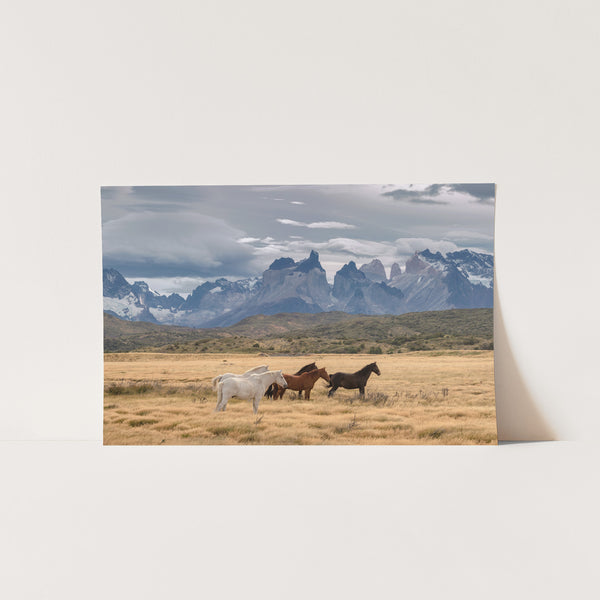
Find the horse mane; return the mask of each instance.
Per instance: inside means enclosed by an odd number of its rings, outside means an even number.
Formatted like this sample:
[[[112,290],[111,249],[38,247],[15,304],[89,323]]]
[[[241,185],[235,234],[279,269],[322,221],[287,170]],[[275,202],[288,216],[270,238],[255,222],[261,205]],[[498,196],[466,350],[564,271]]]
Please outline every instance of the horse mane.
[[[319,373],[319,377],[321,373],[322,372],[326,372],[325,366],[320,368],[316,368],[306,372],[303,374],[312,374]]]
[[[358,371],[356,372],[357,376],[358,374],[362,374],[368,371],[371,371],[373,366],[377,363],[373,362],[366,365]]]
[[[313,362],[304,366],[294,374],[296,375],[300,375],[306,372],[309,372],[317,368],[316,363],[317,362]]]

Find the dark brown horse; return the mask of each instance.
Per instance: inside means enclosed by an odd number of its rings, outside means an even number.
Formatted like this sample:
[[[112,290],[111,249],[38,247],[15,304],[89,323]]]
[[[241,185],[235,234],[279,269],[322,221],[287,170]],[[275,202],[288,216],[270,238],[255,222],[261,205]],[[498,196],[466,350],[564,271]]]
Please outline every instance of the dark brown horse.
[[[365,387],[370,376],[374,371],[378,376],[381,374],[376,363],[375,362],[367,365],[360,370],[354,373],[347,373],[339,372],[335,373],[330,376],[330,385],[331,389],[328,394],[330,398],[336,390],[340,387],[347,389],[359,389],[360,396],[364,396]],[[284,375],[287,382],[287,377]]]
[[[289,386],[285,388],[274,383],[274,399],[282,398],[286,390],[287,389],[299,391],[304,391],[306,400],[310,400],[310,393],[316,382],[320,378],[324,379],[329,384],[329,376],[324,368],[320,368],[298,375],[283,374],[284,378]]]
[[[316,363],[315,362],[306,365],[294,374],[296,375],[300,375],[307,372],[311,371],[317,368]],[[273,397],[274,390],[272,385],[266,390],[265,397],[269,398]],[[300,391],[297,397],[301,398],[302,394],[302,391]]]

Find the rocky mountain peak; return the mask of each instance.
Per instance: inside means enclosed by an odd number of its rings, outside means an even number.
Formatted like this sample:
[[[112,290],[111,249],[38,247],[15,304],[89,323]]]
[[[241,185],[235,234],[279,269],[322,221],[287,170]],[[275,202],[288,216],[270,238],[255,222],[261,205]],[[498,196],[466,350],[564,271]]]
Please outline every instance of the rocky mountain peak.
[[[387,277],[384,265],[382,263],[379,259],[373,259],[370,263],[364,264],[358,269],[365,274],[368,279],[372,281],[377,282],[387,281]]]
[[[332,292],[334,297],[341,299],[346,299],[353,295],[357,289],[370,283],[365,274],[357,269],[355,261],[351,261],[338,270],[334,278],[334,283]]]
[[[316,251],[312,250],[308,258],[296,264],[296,269],[297,271],[306,273],[313,269],[317,269],[321,271],[325,272],[319,260],[319,255]]]
[[[288,257],[283,257],[278,259],[277,259],[269,266],[269,270],[279,270],[296,266],[296,262],[292,258]]]
[[[429,250],[430,249],[426,249],[418,253],[420,257],[430,260],[436,260],[443,261],[445,260],[443,256],[439,251],[434,253]]]
[[[365,280],[366,276],[363,272],[358,269],[354,261],[349,261],[347,264],[343,265],[341,269],[336,273],[336,278],[339,274],[339,276],[346,277],[359,280]]]
[[[405,273],[410,274],[416,274],[424,271],[428,268],[428,264],[419,258],[419,254],[416,252],[411,258],[407,260],[405,268]]]
[[[115,269],[109,268],[103,270],[103,297],[122,298],[128,295],[131,291],[131,286],[120,273],[120,272]]]
[[[151,290],[150,289],[147,283],[143,281],[135,281],[132,287],[136,293],[147,293]]]

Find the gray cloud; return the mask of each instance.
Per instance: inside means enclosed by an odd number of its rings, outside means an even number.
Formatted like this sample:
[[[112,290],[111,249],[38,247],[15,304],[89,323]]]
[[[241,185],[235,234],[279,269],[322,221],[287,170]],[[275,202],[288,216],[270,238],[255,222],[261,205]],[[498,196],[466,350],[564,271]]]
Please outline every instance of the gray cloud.
[[[484,203],[493,203],[495,199],[495,184],[479,183],[473,183],[469,184],[452,184],[449,186],[452,191],[466,193],[473,197],[478,201]]]
[[[399,188],[385,192],[381,195],[392,197],[398,200],[404,200],[415,203],[426,204],[440,204],[438,205],[448,204],[448,201],[439,200],[435,200],[431,197],[439,195],[442,186],[439,184],[433,184],[421,190],[412,189],[412,185],[407,188]]]
[[[493,246],[493,204],[488,200],[494,184],[416,184],[411,186],[345,185],[127,187],[102,188],[103,256],[105,266],[117,268],[126,277],[152,280],[159,289],[175,289],[183,293],[192,282],[220,277],[236,278],[259,274],[276,258],[287,255],[297,259],[305,257],[311,249],[318,250],[329,276],[346,261],[367,262],[377,256],[387,266],[396,261],[402,263],[413,251],[426,248],[444,250],[475,246],[491,253]]]
[[[254,272],[254,253],[250,247],[236,242],[244,233],[220,219],[201,214],[186,212],[147,212],[129,214],[105,223],[103,229],[104,263],[106,267],[113,267],[133,276],[146,277],[217,277],[225,274],[243,276]]]
[[[427,204],[450,204],[451,200],[447,197],[456,194],[462,194],[470,196],[474,201],[484,203],[493,203],[495,196],[495,184],[481,183],[469,183],[467,184],[432,184],[420,190],[410,186],[407,188],[402,187],[385,192],[381,195],[392,197],[398,200],[404,200],[409,202]],[[441,195],[444,199],[440,198]]]
[[[297,237],[293,239],[272,240],[267,244],[260,243],[254,244],[258,258],[265,270],[273,260],[282,256],[287,256],[299,260],[307,257],[311,250],[319,251],[321,264],[325,268],[328,279],[332,282],[336,271],[351,260],[355,261],[359,266],[370,261],[374,258],[379,258],[388,270],[394,262],[404,264],[415,252],[429,248],[433,253],[438,251],[445,253],[458,250],[460,246],[449,240],[438,240],[427,238],[403,238],[387,241],[380,241],[343,237],[332,238],[322,242],[315,242],[308,239]]]
[[[340,222],[332,221],[316,222],[308,223],[296,221],[294,220],[277,218],[276,221],[282,224],[287,225],[302,227],[306,227],[312,229],[354,229],[357,227],[354,225]]]

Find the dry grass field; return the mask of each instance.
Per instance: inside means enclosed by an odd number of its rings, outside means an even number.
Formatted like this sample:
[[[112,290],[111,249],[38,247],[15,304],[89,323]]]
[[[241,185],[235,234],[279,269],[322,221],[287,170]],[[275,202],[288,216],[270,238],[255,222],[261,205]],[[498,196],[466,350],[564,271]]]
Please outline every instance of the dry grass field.
[[[109,445],[214,444],[493,444],[497,441],[494,396],[493,351],[454,351],[450,352],[419,352],[390,355],[309,355],[293,357],[272,357],[242,354],[169,354],[127,353],[105,354],[104,443]],[[215,413],[216,395],[210,385],[211,377],[223,372],[242,372],[261,363],[291,373],[313,360],[330,373],[338,371],[352,372],[376,360],[382,376],[371,375],[364,400],[360,399],[356,390],[339,389],[333,398],[327,398],[328,388],[323,380],[318,381],[312,392],[310,401],[298,400],[295,392],[287,391],[282,400],[262,399],[257,416],[253,414],[250,402],[231,398],[225,412]]]

